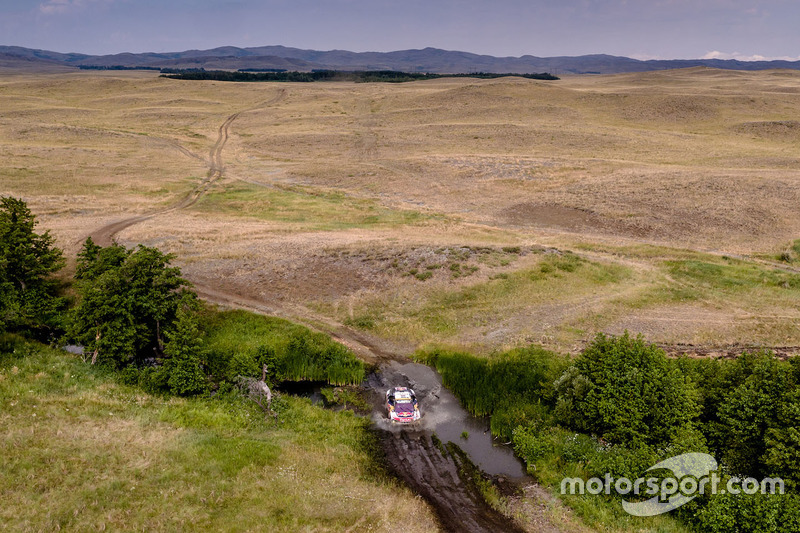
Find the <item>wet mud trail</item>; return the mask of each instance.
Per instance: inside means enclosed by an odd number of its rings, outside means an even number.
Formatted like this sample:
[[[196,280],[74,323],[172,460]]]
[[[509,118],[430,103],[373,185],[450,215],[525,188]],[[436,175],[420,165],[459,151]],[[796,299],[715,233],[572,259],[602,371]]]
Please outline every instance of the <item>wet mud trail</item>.
[[[380,432],[382,446],[388,464],[395,474],[433,507],[444,530],[452,533],[509,532],[525,531],[512,520],[488,505],[475,482],[475,476],[482,476],[481,472],[494,477],[519,482],[528,480],[522,464],[507,447],[497,444],[488,430],[488,421],[474,418],[463,409],[456,398],[443,386],[437,373],[427,366],[408,362],[393,361],[384,364],[378,372],[369,376],[368,385],[373,392],[373,422]],[[409,386],[415,390],[423,417],[419,422],[406,426],[390,422],[386,417],[383,402],[384,392],[395,385]],[[464,431],[469,433],[468,438],[461,437]]]
[[[390,466],[402,480],[424,498],[434,508],[444,530],[454,533],[503,532],[523,532],[524,530],[508,518],[489,506],[475,484],[467,478],[470,466],[462,455],[452,452],[426,435],[414,435],[408,432],[402,432],[396,436],[391,436],[383,438],[383,446]]]

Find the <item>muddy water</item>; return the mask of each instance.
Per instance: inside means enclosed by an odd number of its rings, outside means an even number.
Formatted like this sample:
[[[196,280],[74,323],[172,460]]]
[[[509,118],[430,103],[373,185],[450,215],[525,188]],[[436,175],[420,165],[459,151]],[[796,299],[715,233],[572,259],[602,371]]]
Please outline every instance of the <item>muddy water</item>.
[[[380,407],[374,411],[373,420],[378,427],[392,433],[425,434],[435,433],[442,442],[452,441],[465,451],[473,462],[487,474],[515,478],[520,478],[526,475],[522,462],[515,456],[510,448],[497,442],[490,433],[488,419],[477,418],[466,412],[454,395],[442,385],[440,376],[431,368],[422,364],[391,362],[381,368],[381,373],[370,377],[370,384],[377,394]],[[383,406],[383,393],[392,386],[409,386],[415,391],[419,400],[422,417],[420,421],[409,427],[390,422],[387,418]],[[464,431],[470,433],[466,439],[461,436]]]
[[[382,366],[380,372],[370,376],[368,382],[374,393],[373,422],[382,432],[382,443],[389,463],[399,477],[433,506],[445,531],[474,533],[483,532],[517,532],[522,530],[510,520],[489,506],[469,478],[470,461],[487,474],[508,479],[524,479],[525,468],[508,447],[499,444],[491,436],[487,420],[472,417],[461,406],[458,401],[442,384],[439,375],[432,369],[424,365],[392,361]],[[409,386],[415,390],[422,415],[421,420],[409,426],[392,423],[386,418],[383,402],[385,391],[392,386]],[[447,441],[455,442],[468,456],[468,461],[461,453],[446,446]],[[466,439],[461,436],[465,430],[470,434]],[[444,444],[437,444],[435,437]]]

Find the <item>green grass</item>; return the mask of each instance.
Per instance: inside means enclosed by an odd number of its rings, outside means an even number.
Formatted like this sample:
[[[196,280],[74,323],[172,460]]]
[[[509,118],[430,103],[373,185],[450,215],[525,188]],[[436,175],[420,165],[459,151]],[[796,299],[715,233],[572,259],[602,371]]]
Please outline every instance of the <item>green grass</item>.
[[[283,319],[259,315],[242,310],[218,311],[208,308],[201,310],[201,329],[205,332],[204,343],[211,350],[228,352],[247,351],[254,351],[266,344],[273,346],[278,350],[285,350],[290,338],[294,335],[310,333],[308,328]]]
[[[719,257],[715,255],[697,251],[679,248],[647,244],[627,245],[614,245],[603,243],[580,243],[573,246],[575,249],[614,255],[635,259],[654,260],[688,260],[692,259],[701,260],[713,260]]]
[[[599,331],[630,313],[645,317],[650,311],[665,307],[673,309],[686,308],[688,313],[716,313],[719,321],[704,325],[701,318],[695,337],[683,341],[715,344],[737,342],[749,344],[788,345],[797,343],[797,302],[800,297],[800,274],[771,267],[758,262],[704,254],[680,259],[662,257],[653,263],[654,270],[643,271],[645,275],[638,280],[637,288],[608,301],[602,309],[571,323],[576,328],[591,331]],[[731,326],[735,326],[735,332],[731,332]]]
[[[659,289],[659,295],[652,298],[653,303],[702,299],[718,299],[722,304],[726,297],[734,296],[739,297],[746,293],[753,293],[784,300],[783,296],[800,290],[800,274],[785,271],[755,262],[700,252],[650,245],[622,246],[583,244],[575,246],[579,249],[613,254],[636,259],[651,260],[675,281]],[[800,255],[800,240],[796,240],[789,247],[787,253],[791,255],[790,263],[796,255]]]
[[[78,358],[40,346],[16,343],[16,354],[0,354],[0,490],[4,499],[0,511],[0,529],[19,531],[58,530],[237,531],[335,531],[406,527],[405,515],[391,512],[396,504],[430,519],[427,510],[407,491],[385,476],[375,459],[377,442],[367,427],[369,422],[348,412],[332,412],[311,405],[308,400],[282,396],[276,402],[280,421],[267,420],[255,404],[235,394],[196,399],[164,398],[143,393],[140,389],[120,384],[110,372],[86,364]]]
[[[668,261],[663,264],[672,278],[681,283],[699,298],[706,298],[722,301],[733,298],[738,299],[745,298],[745,302],[750,306],[759,307],[767,305],[785,305],[792,306],[800,295],[800,274],[788,272],[734,259]]]
[[[304,229],[313,230],[336,230],[352,228],[375,228],[422,224],[441,218],[415,211],[390,209],[382,206],[373,200],[354,198],[339,192],[320,191],[302,187],[282,188],[267,188],[254,185],[237,183],[219,191],[211,191],[202,198],[193,209],[211,213],[247,217],[296,225]]]
[[[208,355],[206,360],[212,374],[217,378],[232,380],[238,375],[260,377],[263,364],[268,364],[271,378],[299,381],[305,380],[326,381],[334,385],[360,384],[365,375],[365,367],[350,350],[321,333],[313,332],[307,328],[281,319],[259,315],[244,311],[218,311],[207,309],[202,312],[201,329],[205,332],[204,345]]]
[[[800,238],[791,243],[780,253],[776,255],[772,255],[764,254],[768,259],[772,259],[787,263],[795,263],[800,262]]]

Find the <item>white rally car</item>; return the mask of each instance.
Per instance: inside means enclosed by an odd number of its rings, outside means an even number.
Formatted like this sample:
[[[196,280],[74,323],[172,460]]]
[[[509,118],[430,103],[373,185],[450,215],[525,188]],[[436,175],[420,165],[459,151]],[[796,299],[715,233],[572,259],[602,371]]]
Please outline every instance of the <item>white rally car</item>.
[[[394,387],[386,391],[386,405],[389,419],[394,422],[403,423],[408,423],[416,421],[421,417],[416,396],[412,389],[405,387]]]

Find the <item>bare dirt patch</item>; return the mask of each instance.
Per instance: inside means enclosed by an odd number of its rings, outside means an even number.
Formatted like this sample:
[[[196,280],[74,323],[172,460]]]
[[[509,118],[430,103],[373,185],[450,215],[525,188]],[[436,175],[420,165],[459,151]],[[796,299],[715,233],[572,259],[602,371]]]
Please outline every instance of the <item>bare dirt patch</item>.
[[[704,308],[694,305],[675,305],[661,307],[657,309],[649,309],[644,312],[627,315],[604,328],[607,333],[619,335],[627,331],[635,336],[639,334],[655,342],[668,343],[677,343],[681,342],[701,344],[709,341],[704,337],[708,331],[716,331],[718,335],[727,329],[727,335],[732,335],[736,327],[736,315],[729,310]]]
[[[779,121],[767,121],[745,122],[734,127],[735,132],[759,138],[787,141],[795,141],[800,139],[800,122],[795,120],[783,120]]]
[[[513,205],[503,212],[500,216],[512,225],[556,227],[572,232],[591,233],[597,232],[644,237],[652,234],[652,228],[645,225],[628,224],[599,215],[592,211],[556,205],[538,204],[525,202]]]

